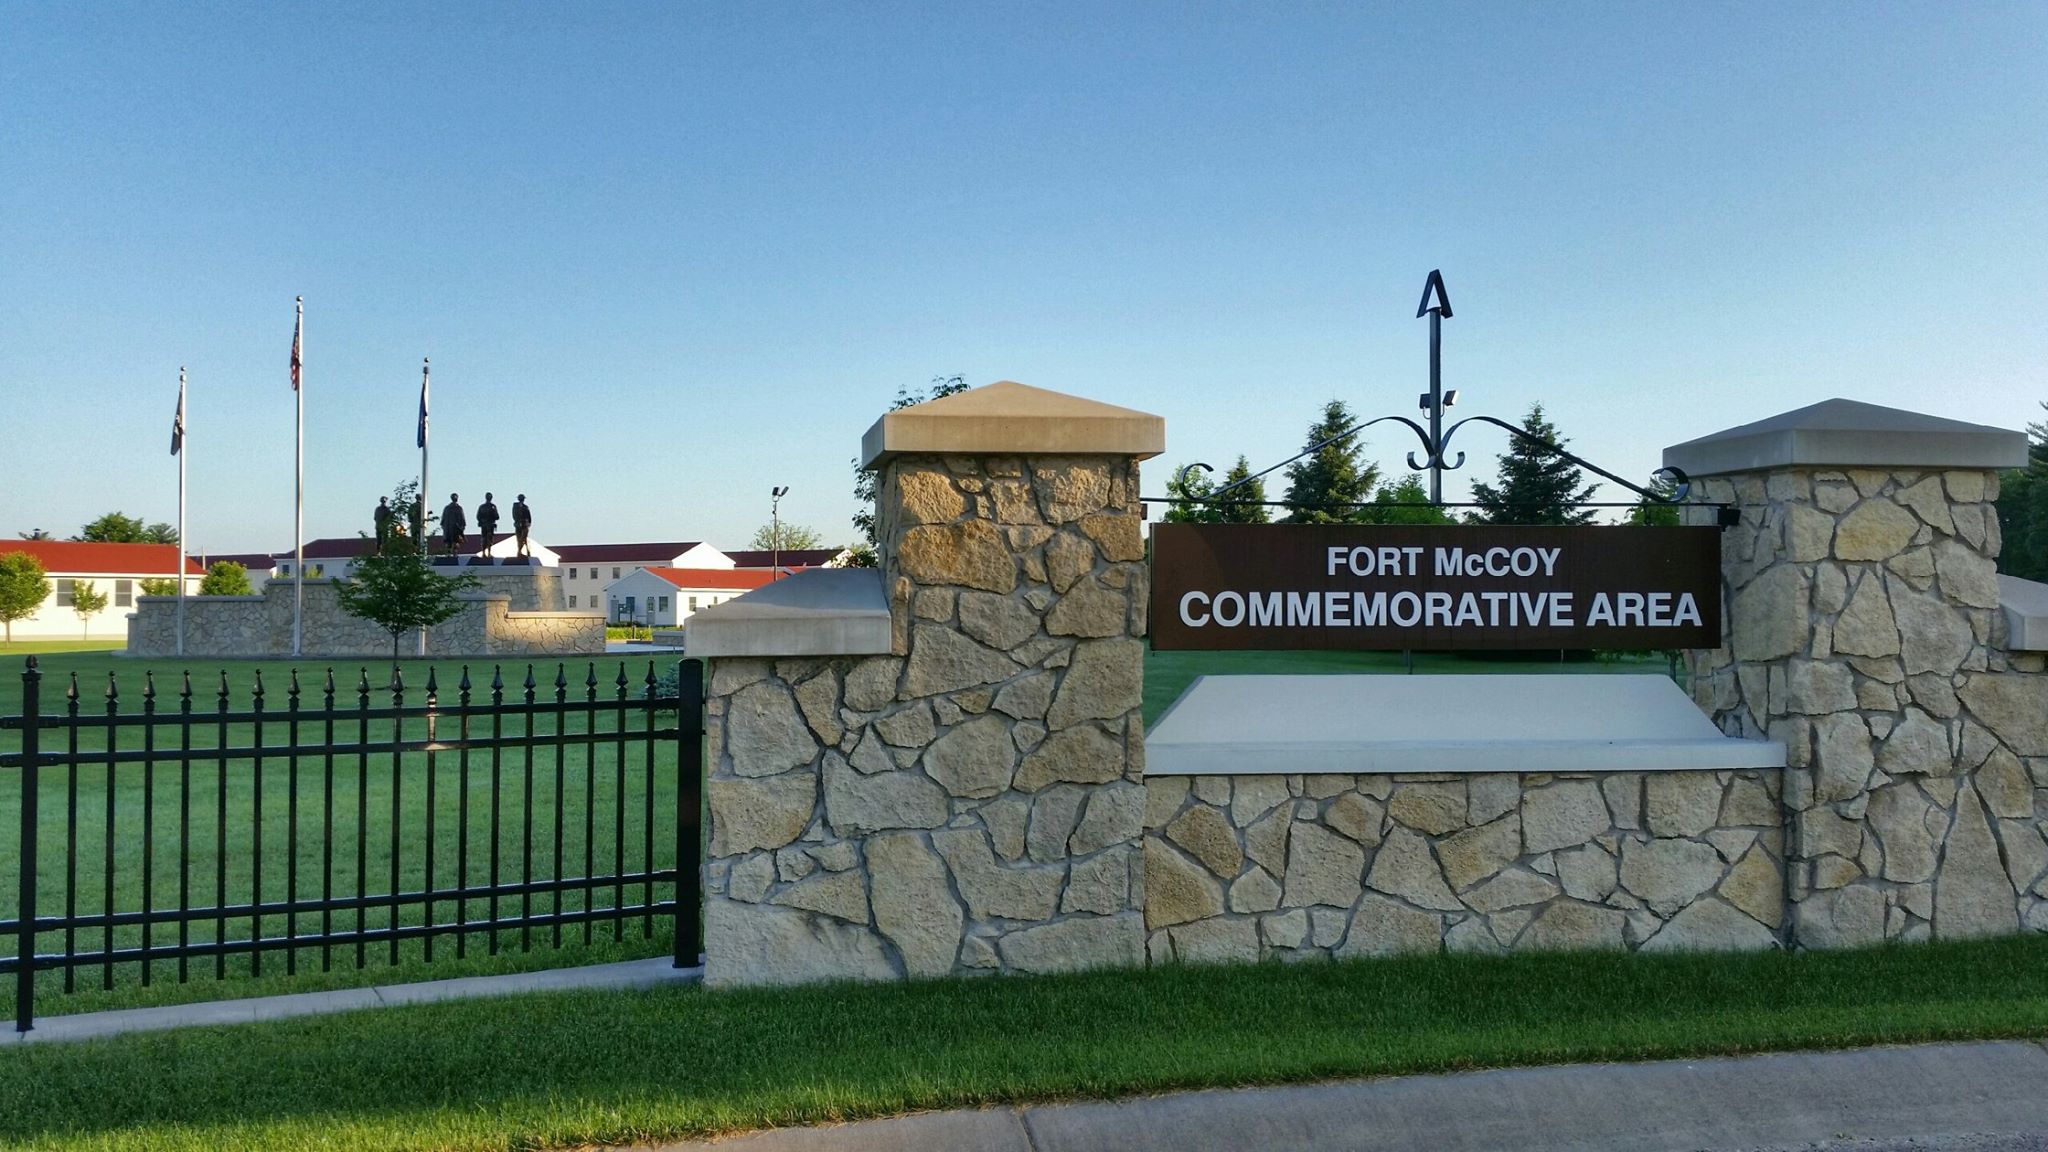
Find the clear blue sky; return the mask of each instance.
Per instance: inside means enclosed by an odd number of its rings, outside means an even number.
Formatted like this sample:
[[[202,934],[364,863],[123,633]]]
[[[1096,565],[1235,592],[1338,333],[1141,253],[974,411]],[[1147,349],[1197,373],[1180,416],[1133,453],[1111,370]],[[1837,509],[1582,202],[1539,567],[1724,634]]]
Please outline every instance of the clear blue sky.
[[[767,518],[770,485],[789,484],[785,516],[849,538],[849,457],[897,388],[958,371],[975,384],[1009,378],[1164,414],[1170,447],[1144,484],[1160,492],[1169,463],[1286,457],[1325,398],[1343,396],[1360,414],[1410,413],[1426,375],[1426,324],[1412,315],[1427,270],[1442,267],[1458,314],[1446,326],[1446,376],[1466,411],[1514,417],[1540,399],[1578,450],[1619,472],[1647,473],[1665,445],[1836,395],[2019,428],[2048,390],[2048,5],[1491,5],[136,5],[0,3],[0,536],[40,526],[64,534],[110,507],[169,521],[176,512],[168,429],[179,364],[192,375],[190,541],[215,552],[289,547],[293,404],[285,370],[295,293],[307,298],[308,537],[354,533],[379,494],[417,471],[412,427],[421,355],[434,358],[434,495],[528,492],[545,542],[698,537],[733,548]],[[1501,433],[1466,429],[1467,473],[1490,476]],[[1409,446],[1388,433],[1368,449],[1392,469]]]

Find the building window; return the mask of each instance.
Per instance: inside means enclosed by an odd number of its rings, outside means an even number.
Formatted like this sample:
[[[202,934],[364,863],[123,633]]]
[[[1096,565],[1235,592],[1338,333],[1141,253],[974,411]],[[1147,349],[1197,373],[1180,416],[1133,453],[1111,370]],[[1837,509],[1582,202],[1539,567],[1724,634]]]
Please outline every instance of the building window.
[[[659,597],[659,601],[657,611],[665,612],[669,610],[670,604],[670,598],[665,595]]]
[[[578,597],[572,594],[568,598],[568,607],[572,609],[576,608],[578,605]]]
[[[688,597],[688,606],[691,611],[695,611],[698,607],[699,602],[699,598],[695,596]]]
[[[133,605],[133,583],[130,579],[116,580],[114,602],[117,607],[127,607]]]
[[[56,605],[62,607],[68,607],[73,605],[74,599],[75,582],[71,579],[58,579],[56,583]]]
[[[568,569],[568,578],[572,580],[577,579],[578,570],[575,566]]]
[[[613,566],[611,570],[611,575],[614,580],[620,578],[621,572],[619,566]]]

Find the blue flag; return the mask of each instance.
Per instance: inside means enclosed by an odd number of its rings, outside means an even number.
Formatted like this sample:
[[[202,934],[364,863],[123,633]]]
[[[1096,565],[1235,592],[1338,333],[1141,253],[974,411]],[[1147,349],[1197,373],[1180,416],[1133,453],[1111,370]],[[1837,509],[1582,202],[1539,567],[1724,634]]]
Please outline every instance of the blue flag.
[[[423,364],[422,384],[419,403],[416,438],[416,446],[423,449],[427,447],[429,430],[429,392],[428,387],[429,379],[427,366]]]

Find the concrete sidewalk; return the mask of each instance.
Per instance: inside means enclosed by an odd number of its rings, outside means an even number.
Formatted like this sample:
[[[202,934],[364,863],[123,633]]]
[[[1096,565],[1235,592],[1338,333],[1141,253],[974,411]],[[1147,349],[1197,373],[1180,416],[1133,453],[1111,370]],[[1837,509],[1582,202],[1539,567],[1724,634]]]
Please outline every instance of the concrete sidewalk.
[[[193,1026],[247,1023],[394,1005],[550,991],[630,988],[700,980],[702,967],[678,969],[670,958],[657,958],[520,973],[447,979],[401,984],[88,1013],[37,1017],[29,1033],[15,1032],[11,1023],[0,1023],[0,1044],[57,1042]]]
[[[1474,1152],[1481,1150],[1612,1152],[1747,1149],[2048,1149],[2048,1049],[2030,1042],[1992,1042],[1637,1064],[1560,1066],[1259,1089],[1192,1092],[1115,1102],[1060,1104],[936,1113],[823,1128],[774,1130],[717,1141],[664,1145],[660,1152],[713,1149],[723,1152],[1110,1152],[1291,1152],[1311,1150]]]

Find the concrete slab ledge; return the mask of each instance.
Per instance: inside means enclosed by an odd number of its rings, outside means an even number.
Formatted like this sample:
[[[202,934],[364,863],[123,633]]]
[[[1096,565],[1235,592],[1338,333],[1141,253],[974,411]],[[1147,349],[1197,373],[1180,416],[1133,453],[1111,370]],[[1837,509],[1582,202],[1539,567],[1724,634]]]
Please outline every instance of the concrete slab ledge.
[[[1199,678],[1146,735],[1147,775],[1635,772],[1783,768],[1787,751],[1782,742],[1738,740],[1723,736],[1670,679],[1653,675],[1537,675],[1343,676],[1205,676]]]
[[[2001,606],[2007,625],[2007,650],[2025,652],[2048,651],[2048,584],[2002,574],[1997,577]]]
[[[84,1040],[144,1031],[248,1023],[398,1005],[554,991],[633,988],[700,981],[702,966],[677,969],[671,958],[659,958],[507,974],[132,1009],[40,1017],[28,1033],[15,1032],[11,1023],[0,1024],[0,1045]]]
[[[688,657],[771,657],[879,655],[893,651],[894,629],[879,569],[808,569],[692,614],[683,633]]]

